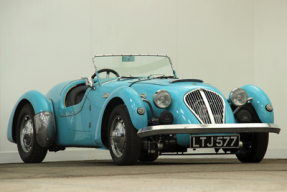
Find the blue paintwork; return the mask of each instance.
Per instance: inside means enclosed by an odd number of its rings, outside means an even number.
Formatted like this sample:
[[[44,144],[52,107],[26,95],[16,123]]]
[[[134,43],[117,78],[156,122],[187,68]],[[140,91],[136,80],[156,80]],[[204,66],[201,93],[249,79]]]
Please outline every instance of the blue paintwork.
[[[249,85],[251,84],[240,87],[243,88],[247,93],[248,97],[253,97],[253,99],[251,102],[251,103],[256,111],[262,123],[274,123],[274,111],[270,112],[266,110],[265,106],[268,104],[272,105],[272,104],[269,98],[265,92],[261,89],[254,85]]]
[[[62,146],[75,146],[104,148],[101,138],[101,132],[102,116],[107,105],[113,98],[117,97],[121,98],[127,107],[133,123],[136,128],[139,129],[147,126],[147,114],[141,115],[137,114],[137,107],[145,107],[138,94],[131,88],[127,86],[131,84],[129,80],[125,80],[112,82],[101,85],[97,84],[97,80],[95,80],[95,90],[88,88],[83,99],[79,104],[69,107],[65,107],[64,103],[67,92],[73,87],[80,84],[84,84],[85,80],[78,80],[76,81],[66,82],[58,85],[53,88],[47,93],[47,97],[53,100],[54,107],[57,112],[55,115],[58,129],[56,140],[56,144]],[[103,98],[103,93],[109,93],[109,98]],[[91,105],[91,111],[89,111],[89,105]],[[89,122],[91,122],[91,128],[89,128]]]
[[[54,87],[47,93],[47,97],[52,99],[55,111],[56,111],[55,116],[57,127],[56,144],[61,146],[72,147],[78,147],[76,146],[85,147],[98,147],[93,141],[90,136],[90,132],[89,123],[92,117],[89,110],[89,106],[91,102],[87,97],[92,88],[88,88],[85,94],[84,98],[79,104],[68,107],[65,107],[65,101],[66,93],[72,88],[77,85],[84,84],[86,80],[82,79],[80,80],[66,82],[59,84]]]
[[[204,83],[198,83],[194,84],[189,82],[183,82],[171,84],[168,82],[171,80],[164,80],[154,79],[156,80],[144,81],[140,82],[133,85],[132,88],[140,94],[142,93],[147,95],[146,99],[150,101],[157,116],[164,110],[169,110],[174,115],[175,119],[174,124],[199,124],[199,122],[195,116],[191,115],[191,113],[184,103],[183,98],[186,93],[194,89],[202,88],[216,92],[224,98],[224,95],[216,88],[208,84]],[[167,90],[171,95],[172,99],[172,103],[168,108],[164,109],[160,109],[155,106],[153,102],[153,94],[160,89]],[[236,123],[231,109],[226,99],[225,101],[226,109],[227,113],[226,114],[226,123]],[[151,112],[145,103],[147,110],[149,120],[152,117]],[[143,85],[148,85],[143,89]],[[149,86],[152,84],[154,86]]]
[[[17,100],[16,104],[13,109],[9,120],[8,127],[7,136],[8,140],[15,143],[12,136],[12,130],[14,115],[18,105],[21,101],[26,100],[29,102],[30,102],[34,109],[35,114],[45,111],[49,111],[53,113],[54,113],[52,106],[52,102],[46,98],[43,94],[35,90],[31,90],[22,95],[18,101]]]
[[[146,108],[142,100],[139,95],[135,90],[130,87],[124,85],[126,82],[123,83],[118,83],[123,85],[124,86],[117,88],[115,88],[112,86],[107,89],[104,87],[108,85],[107,84],[101,85],[103,86],[95,90],[95,92],[91,92],[90,97],[89,95],[90,98],[97,95],[102,100],[98,103],[103,103],[103,105],[99,106],[98,107],[99,115],[95,115],[99,118],[94,118],[97,119],[97,126],[95,127],[101,127],[102,123],[101,119],[102,119],[106,107],[111,100],[115,98],[121,98],[126,106],[127,106],[131,119],[134,126],[138,130],[147,126],[148,122],[147,112],[143,115],[139,115],[136,110],[140,107],[143,107],[146,111]],[[95,142],[100,145],[104,145],[102,144],[101,135],[101,129],[97,129],[95,132]],[[106,99],[102,97],[103,93],[108,93],[110,94],[108,98],[106,98]]]
[[[183,98],[186,93],[194,89],[201,88],[216,92],[224,98],[225,98],[223,94],[216,88],[211,85],[204,83],[197,82],[195,83],[187,82],[183,82],[175,83],[171,84],[169,83],[170,79],[165,80],[159,79],[154,79],[156,80],[144,81],[137,83],[132,86],[137,92],[147,94],[147,100],[151,101],[151,103],[155,112],[156,116],[160,116],[158,115],[165,110],[169,111],[173,114],[174,118],[174,124],[201,124],[197,119],[191,112],[184,103]],[[153,95],[156,91],[161,89],[167,90],[170,94],[172,98],[172,103],[168,108],[164,109],[160,109],[155,106],[153,102]],[[177,134],[177,138],[178,144],[184,147],[188,147],[190,144],[190,134]],[[225,99],[226,112],[225,123],[235,123],[234,115],[227,100]],[[148,119],[152,118],[151,112],[146,103],[146,107],[148,114]],[[143,85],[149,85],[143,89]]]
[[[26,99],[30,101],[36,113],[43,111],[50,111],[54,113],[56,121],[57,131],[55,143],[56,145],[68,147],[83,147],[106,148],[102,142],[101,133],[102,121],[105,110],[108,104],[115,98],[120,98],[127,107],[133,124],[136,129],[144,128],[148,125],[148,121],[152,119],[152,113],[147,103],[143,102],[139,95],[146,94],[146,99],[150,101],[156,115],[158,117],[160,113],[166,110],[170,111],[174,117],[174,124],[198,124],[200,123],[184,103],[183,99],[185,94],[190,91],[196,89],[201,88],[216,92],[224,98],[225,106],[225,123],[236,123],[230,104],[219,90],[213,86],[205,83],[197,82],[186,82],[168,83],[173,79],[151,79],[138,82],[129,87],[131,84],[139,79],[123,79],[119,80],[115,79],[101,79],[100,83],[96,78],[94,81],[96,89],[88,88],[82,101],[76,105],[68,107],[65,106],[65,98],[68,91],[75,86],[86,83],[84,79],[61,83],[53,87],[45,96],[37,91],[32,91],[28,92],[21,97],[15,106],[11,115],[8,128],[8,139],[13,143],[12,134],[12,124],[15,111],[17,106],[21,100]],[[268,97],[262,90],[255,86],[251,85],[246,85],[241,88],[246,90],[248,97],[253,97],[251,104],[253,105],[263,123],[273,123],[274,119],[274,114],[265,110],[265,105],[271,103]],[[153,94],[161,88],[169,92],[172,98],[172,103],[167,109],[160,109],[155,106],[153,102]],[[189,147],[190,143],[190,134],[177,134],[178,144],[184,147]],[[147,113],[140,115],[136,112],[139,107],[143,107]],[[103,98],[104,92],[109,94],[109,98]],[[112,80],[109,82],[105,81]]]

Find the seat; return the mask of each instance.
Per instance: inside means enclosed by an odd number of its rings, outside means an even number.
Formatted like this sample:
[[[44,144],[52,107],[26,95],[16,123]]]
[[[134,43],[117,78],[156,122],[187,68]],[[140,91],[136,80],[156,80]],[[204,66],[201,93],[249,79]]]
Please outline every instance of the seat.
[[[88,87],[89,86],[83,85],[79,85],[75,87],[70,90],[69,91],[66,97],[66,102],[65,100],[66,107],[72,106],[80,103],[82,100]]]

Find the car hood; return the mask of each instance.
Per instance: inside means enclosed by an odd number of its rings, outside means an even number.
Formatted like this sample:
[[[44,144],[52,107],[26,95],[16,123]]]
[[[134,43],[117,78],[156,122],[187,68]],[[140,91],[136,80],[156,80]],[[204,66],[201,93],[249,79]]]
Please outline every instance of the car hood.
[[[130,85],[132,88],[140,94],[145,94],[149,93],[150,94],[154,93],[158,90],[163,89],[168,91],[174,95],[175,96],[183,96],[188,92],[195,89],[200,89],[198,88],[209,90],[217,93],[223,97],[224,98],[225,98],[223,94],[215,87],[209,84],[201,82],[197,80],[192,81],[181,81],[173,82],[174,79],[153,79],[151,80],[139,81]]]
[[[173,114],[175,118],[175,124],[185,124],[200,123],[197,119],[190,111],[186,106],[184,99],[187,93],[193,90],[199,89],[203,89],[211,91],[216,93],[222,97],[224,101],[225,109],[225,123],[234,123],[235,121],[233,113],[228,102],[222,93],[215,87],[209,84],[197,81],[190,81],[174,82],[170,82],[175,79],[156,79],[152,80],[140,81],[139,82],[131,84],[131,88],[133,88],[139,95],[144,94],[145,98],[150,102],[157,116],[165,110],[169,110]],[[172,103],[168,108],[164,109],[160,109],[154,106],[153,97],[157,90],[165,90],[169,92],[172,98]],[[149,119],[151,119],[151,116],[148,112]]]

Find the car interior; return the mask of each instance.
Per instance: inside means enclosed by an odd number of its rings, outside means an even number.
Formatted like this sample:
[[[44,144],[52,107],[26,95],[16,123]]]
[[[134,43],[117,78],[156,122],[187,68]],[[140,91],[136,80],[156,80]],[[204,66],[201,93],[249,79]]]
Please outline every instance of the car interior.
[[[82,100],[84,96],[86,91],[88,88],[89,87],[84,84],[79,84],[81,85],[78,85],[70,89],[67,94],[65,100],[65,106],[67,107],[75,105],[80,103]]]

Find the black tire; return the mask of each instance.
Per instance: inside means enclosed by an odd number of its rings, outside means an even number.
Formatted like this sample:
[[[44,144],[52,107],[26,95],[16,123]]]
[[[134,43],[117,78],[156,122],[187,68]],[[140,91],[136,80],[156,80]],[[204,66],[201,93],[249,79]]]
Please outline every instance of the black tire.
[[[141,162],[151,162],[155,161],[158,157],[158,154],[148,154],[148,152],[146,151],[142,151],[140,155],[138,160]]]
[[[39,163],[43,161],[47,153],[47,149],[45,149],[41,147],[37,144],[36,137],[36,133],[34,125],[34,117],[35,115],[33,107],[29,104],[25,104],[21,110],[18,117],[17,122],[16,138],[18,151],[21,158],[25,163]],[[27,133],[31,133],[29,134],[23,134],[24,132]]]
[[[125,105],[122,104],[115,107],[111,114],[109,121],[108,130],[108,145],[113,161],[118,165],[132,165],[136,163],[140,154],[141,146],[141,139],[138,137],[137,132],[132,123],[130,118],[129,113]],[[120,134],[122,136],[116,136],[116,134]]]
[[[249,133],[249,135],[240,135],[244,137],[249,137],[249,140],[251,140],[251,145],[247,146],[244,146],[241,150],[240,148],[239,154],[236,154],[236,155],[238,159],[239,160],[244,163],[257,163],[261,161],[264,157],[268,147],[269,133]]]

